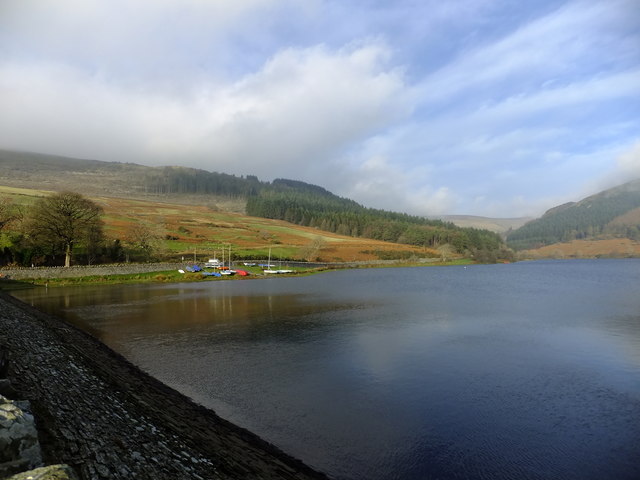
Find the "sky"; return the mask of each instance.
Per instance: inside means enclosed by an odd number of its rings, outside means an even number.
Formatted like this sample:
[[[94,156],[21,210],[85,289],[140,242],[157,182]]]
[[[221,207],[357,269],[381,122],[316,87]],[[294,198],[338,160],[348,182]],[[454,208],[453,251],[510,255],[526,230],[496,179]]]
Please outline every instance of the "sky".
[[[549,208],[640,177],[640,0],[392,0],[0,0],[0,148],[147,165],[180,165],[239,175],[257,175],[260,179],[289,178],[316,184],[370,207],[422,215],[463,214],[496,217],[538,216]]]

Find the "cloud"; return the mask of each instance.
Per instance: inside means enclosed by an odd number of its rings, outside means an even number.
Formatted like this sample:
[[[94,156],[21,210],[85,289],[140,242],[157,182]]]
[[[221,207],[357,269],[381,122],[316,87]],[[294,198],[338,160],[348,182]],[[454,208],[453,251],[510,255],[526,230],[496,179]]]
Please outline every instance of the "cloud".
[[[371,156],[361,163],[357,162],[349,164],[348,162],[336,166],[337,177],[333,183],[335,185],[334,192],[352,198],[369,207],[404,212],[416,215],[434,215],[446,213],[456,206],[458,199],[456,195],[446,187],[435,188],[426,183],[424,175],[417,175],[418,170],[400,168],[386,157],[380,156]]]
[[[244,164],[265,171],[265,167],[279,170],[279,175],[286,173],[285,167],[301,172],[337,152],[350,143],[359,140],[384,127],[407,111],[407,107],[402,100],[403,79],[400,71],[383,69],[387,50],[377,44],[368,44],[331,53],[321,46],[301,51],[290,49],[280,52],[266,64],[261,71],[234,84],[225,95],[225,101],[230,111],[218,117],[213,133],[220,136],[220,146],[210,145],[220,158],[237,158]]]
[[[623,178],[630,180],[640,179],[640,141],[638,141],[631,149],[621,154],[617,160],[617,166]]]
[[[568,3],[561,8],[534,19],[495,41],[464,51],[455,59],[439,70],[428,76],[416,87],[416,93],[427,106],[432,103],[439,104],[453,100],[457,103],[476,102],[480,104],[516,94],[525,94],[545,88],[549,85],[571,82],[584,76],[592,76],[601,69],[611,71],[618,62],[638,59],[636,35],[614,35],[615,30],[632,31],[639,26],[638,15],[628,15],[632,8],[629,1],[597,2],[577,2]]]
[[[634,180],[640,180],[640,137],[636,137],[629,143],[619,147],[615,156],[614,154],[615,161],[605,176],[596,179],[588,184],[588,187],[592,192],[607,189]]]
[[[567,201],[577,201],[604,190],[612,188],[631,181],[640,179],[640,137],[634,136],[616,145],[612,145],[602,151],[590,153],[585,159],[585,163],[593,163],[607,168],[602,175],[585,177],[571,197],[567,197]]]
[[[260,70],[229,84],[198,84],[179,97],[114,85],[97,75],[90,75],[82,70],[59,64],[18,65],[0,66],[0,98],[6,107],[0,115],[0,143],[11,147],[28,144],[35,150],[111,160],[134,160],[154,163],[183,163],[235,173],[253,173],[269,177],[300,175],[308,169],[309,164],[320,163],[331,153],[382,128],[406,113],[408,106],[402,102],[403,72],[386,69],[387,51],[383,45],[368,43],[331,51],[321,46],[305,49],[285,49],[269,59]]]
[[[8,0],[0,3],[0,41],[3,57],[9,61],[59,63],[101,76],[106,81],[128,88],[137,87],[148,91],[157,90],[178,96],[195,81],[214,79],[228,81],[256,70],[277,48],[269,28],[279,25],[288,11],[295,19],[305,15],[306,5],[298,0],[240,0],[231,2],[219,0],[137,0],[133,2],[125,0],[104,1],[100,0]]]
[[[572,2],[515,27],[510,33],[459,52],[458,56],[443,67],[430,73],[412,87],[416,109],[411,120],[385,133],[385,139],[375,139],[380,153],[392,157],[409,172],[408,192],[417,184],[430,185],[433,191],[444,187],[455,193],[457,213],[504,215],[538,214],[558,200],[581,194],[586,186],[605,175],[628,135],[637,135],[637,110],[640,106],[640,78],[637,28],[640,24],[640,14],[633,15],[632,2]]]

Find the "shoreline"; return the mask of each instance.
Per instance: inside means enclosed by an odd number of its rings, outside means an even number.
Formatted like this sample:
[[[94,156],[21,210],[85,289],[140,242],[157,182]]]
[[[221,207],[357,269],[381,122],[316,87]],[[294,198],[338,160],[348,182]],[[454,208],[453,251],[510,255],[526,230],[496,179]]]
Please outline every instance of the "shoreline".
[[[318,263],[309,263],[307,269],[276,275],[268,275],[253,271],[249,277],[238,277],[220,278],[204,277],[198,273],[177,273],[185,264],[170,264],[166,263],[82,266],[62,267],[40,267],[0,268],[0,292],[4,283],[8,290],[22,284],[29,287],[38,286],[53,286],[113,284],[173,283],[207,281],[252,280],[266,278],[313,275],[330,271],[349,269],[420,267],[470,265],[476,263],[466,258],[443,260],[426,259],[416,262],[410,262],[403,260],[383,260],[372,262]],[[296,262],[299,266],[302,262]]]
[[[65,463],[71,466],[82,479],[114,478],[169,479],[187,478],[202,479],[324,479],[329,478],[249,431],[229,422],[147,374],[89,334],[57,318],[39,311],[4,292],[0,292],[0,343],[10,359],[8,377],[21,398],[29,400],[33,406],[45,464]]]

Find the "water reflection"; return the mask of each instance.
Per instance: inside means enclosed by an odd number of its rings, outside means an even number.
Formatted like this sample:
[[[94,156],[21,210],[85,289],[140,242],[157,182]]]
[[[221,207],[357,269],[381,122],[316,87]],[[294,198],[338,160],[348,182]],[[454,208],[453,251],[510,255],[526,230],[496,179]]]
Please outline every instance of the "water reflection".
[[[546,262],[461,268],[426,268],[336,272],[307,278],[160,286],[55,289],[18,292],[21,296],[88,329],[158,378],[337,478],[476,479],[539,478],[543,479],[640,478],[640,467],[636,462],[640,448],[640,261]]]

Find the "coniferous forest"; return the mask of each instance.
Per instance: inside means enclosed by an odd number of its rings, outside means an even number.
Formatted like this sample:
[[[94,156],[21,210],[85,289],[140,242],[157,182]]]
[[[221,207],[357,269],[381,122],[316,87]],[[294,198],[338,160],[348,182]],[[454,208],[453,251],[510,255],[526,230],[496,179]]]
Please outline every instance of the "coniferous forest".
[[[312,227],[339,234],[434,248],[447,244],[459,253],[470,252],[476,255],[496,257],[507,253],[502,240],[498,234],[487,230],[459,227],[451,223],[400,213],[364,207],[351,200],[338,197],[319,187],[292,180],[276,179],[271,185],[261,190],[259,194],[248,197],[246,210],[248,215],[284,220],[295,224]]]
[[[617,225],[612,221],[622,215],[640,207],[640,181],[634,181],[587,198],[579,202],[566,204],[554,208],[545,213],[541,218],[531,221],[508,235],[507,240],[509,246],[515,249],[526,249],[535,248],[560,242],[566,242],[576,239],[583,239],[592,238],[602,235],[622,236],[636,240],[640,240],[640,231],[637,225]]]

